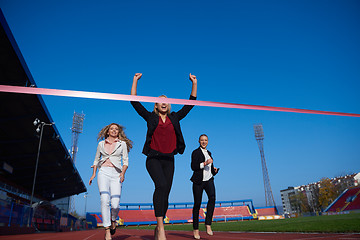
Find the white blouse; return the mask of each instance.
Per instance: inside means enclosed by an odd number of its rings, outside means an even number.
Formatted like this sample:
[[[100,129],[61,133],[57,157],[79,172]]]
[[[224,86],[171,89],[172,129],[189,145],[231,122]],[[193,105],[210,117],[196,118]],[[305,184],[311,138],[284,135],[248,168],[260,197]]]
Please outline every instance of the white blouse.
[[[205,166],[204,167],[204,163],[200,163],[200,168],[203,169],[203,181],[207,181],[211,179],[213,176],[212,171],[211,173],[211,169],[212,163],[209,164]],[[206,149],[200,148],[205,157],[205,160],[207,160],[211,158]]]

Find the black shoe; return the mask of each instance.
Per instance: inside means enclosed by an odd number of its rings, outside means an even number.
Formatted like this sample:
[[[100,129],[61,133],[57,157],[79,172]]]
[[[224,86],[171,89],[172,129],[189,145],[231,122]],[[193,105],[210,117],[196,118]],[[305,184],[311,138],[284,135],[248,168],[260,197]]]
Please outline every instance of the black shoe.
[[[111,228],[110,226],[110,231],[111,235],[114,235],[116,231],[116,226],[115,224],[115,228]],[[112,220],[112,222],[113,222],[113,221]]]

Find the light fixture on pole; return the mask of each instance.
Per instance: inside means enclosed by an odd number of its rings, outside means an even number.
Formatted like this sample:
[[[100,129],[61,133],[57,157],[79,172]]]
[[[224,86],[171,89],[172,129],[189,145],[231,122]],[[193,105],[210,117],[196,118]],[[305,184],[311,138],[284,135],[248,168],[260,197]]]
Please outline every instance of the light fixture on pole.
[[[41,146],[42,141],[43,131],[44,126],[51,126],[55,124],[54,122],[52,123],[48,123],[42,122],[37,118],[36,118],[33,123],[34,126],[37,126],[36,131],[38,133],[40,133],[40,136],[38,148],[36,162],[34,174],[32,189],[30,201],[30,207],[32,207],[34,193],[36,181],[37,172],[39,159]],[[29,219],[28,226],[29,224],[31,218],[29,218]]]

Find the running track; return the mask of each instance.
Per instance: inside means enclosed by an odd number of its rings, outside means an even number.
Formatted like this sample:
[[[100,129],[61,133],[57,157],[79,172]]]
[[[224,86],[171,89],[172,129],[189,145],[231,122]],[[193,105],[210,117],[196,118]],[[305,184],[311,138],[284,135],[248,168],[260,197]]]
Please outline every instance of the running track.
[[[234,239],[243,240],[318,240],[345,240],[360,239],[360,234],[342,233],[335,234],[313,233],[260,233],[238,232],[214,232],[214,236],[208,236],[205,232],[201,232],[201,239],[206,240],[236,240]],[[104,239],[104,230],[94,230],[70,232],[50,233],[40,233],[20,235],[14,235],[0,236],[0,239],[13,240],[100,240]],[[154,240],[153,231],[149,230],[123,229],[118,229],[116,233],[113,237],[113,240]],[[167,230],[167,240],[178,240],[182,239],[186,240],[193,239],[192,232],[188,231],[173,231]]]

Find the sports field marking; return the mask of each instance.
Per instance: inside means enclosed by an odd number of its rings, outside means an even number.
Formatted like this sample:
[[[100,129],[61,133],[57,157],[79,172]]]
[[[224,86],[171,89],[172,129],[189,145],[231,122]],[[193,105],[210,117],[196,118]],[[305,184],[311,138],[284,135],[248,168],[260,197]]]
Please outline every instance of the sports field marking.
[[[84,240],[90,239],[92,237],[96,235],[97,234],[92,234],[92,235],[83,239]]]

